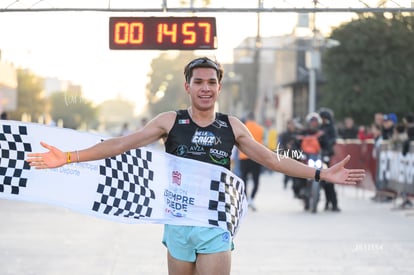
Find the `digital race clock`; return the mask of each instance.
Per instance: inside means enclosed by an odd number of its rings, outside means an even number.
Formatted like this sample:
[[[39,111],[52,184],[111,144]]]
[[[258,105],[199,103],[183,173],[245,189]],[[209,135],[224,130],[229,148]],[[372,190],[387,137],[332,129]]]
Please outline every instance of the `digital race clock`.
[[[110,17],[109,26],[109,48],[115,50],[127,50],[131,49],[142,50],[154,49],[155,50],[166,50],[170,49],[181,50],[217,49],[216,25],[216,21],[214,17]]]

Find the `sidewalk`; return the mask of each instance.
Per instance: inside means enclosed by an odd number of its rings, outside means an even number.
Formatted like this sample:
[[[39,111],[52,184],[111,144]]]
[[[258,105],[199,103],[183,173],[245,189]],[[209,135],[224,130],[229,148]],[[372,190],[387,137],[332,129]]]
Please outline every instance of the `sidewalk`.
[[[283,190],[282,177],[279,173],[263,174],[256,202],[258,211],[248,213],[236,237],[233,257],[232,274],[249,275],[261,274],[294,275],[308,274],[335,275],[387,275],[394,274],[403,275],[414,274],[414,216],[408,216],[406,211],[392,211],[393,203],[375,203],[370,200],[372,193],[357,191],[352,187],[337,187],[341,213],[326,212],[321,209],[317,214],[305,213],[299,200],[293,199],[291,188]],[[166,259],[166,250],[161,243],[162,225],[140,225],[120,224],[72,212],[65,209],[38,204],[0,200],[0,275],[98,275],[167,274]]]

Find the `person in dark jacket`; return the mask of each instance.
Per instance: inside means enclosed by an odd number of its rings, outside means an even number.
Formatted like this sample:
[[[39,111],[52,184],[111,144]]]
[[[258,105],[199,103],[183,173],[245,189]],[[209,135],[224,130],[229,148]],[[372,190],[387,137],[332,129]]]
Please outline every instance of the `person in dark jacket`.
[[[344,126],[339,131],[339,136],[343,139],[357,139],[358,133],[358,128],[355,124],[354,119],[351,117],[346,117],[344,120]]]
[[[333,118],[333,112],[328,109],[322,109],[319,113],[322,119],[322,123],[320,129],[323,133],[319,139],[322,151],[322,156],[324,164],[328,166],[331,158],[334,154],[334,144],[335,146],[337,136]],[[331,210],[339,213],[340,209],[338,205],[337,195],[335,189],[334,184],[326,181],[321,181],[321,185],[325,193],[326,201],[325,206],[325,210]]]

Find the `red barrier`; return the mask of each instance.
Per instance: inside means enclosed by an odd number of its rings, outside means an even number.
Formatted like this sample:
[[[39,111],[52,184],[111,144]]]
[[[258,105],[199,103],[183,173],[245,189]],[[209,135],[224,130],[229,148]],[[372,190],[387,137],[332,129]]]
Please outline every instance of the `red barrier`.
[[[375,190],[375,186],[377,165],[377,161],[373,154],[373,150],[374,144],[373,140],[367,140],[363,142],[357,140],[351,139],[353,140],[338,140],[334,148],[335,154],[331,160],[331,165],[340,161],[344,158],[349,154],[351,158],[349,162],[346,166],[346,168],[354,168],[365,169],[367,173],[364,181],[359,184],[358,183],[358,187],[370,190]]]

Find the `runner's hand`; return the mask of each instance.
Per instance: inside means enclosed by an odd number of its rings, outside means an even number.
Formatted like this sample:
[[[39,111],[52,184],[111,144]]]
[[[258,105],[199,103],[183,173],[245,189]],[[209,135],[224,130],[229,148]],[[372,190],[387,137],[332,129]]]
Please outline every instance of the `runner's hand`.
[[[321,176],[325,181],[334,183],[354,185],[360,183],[364,179],[365,175],[365,169],[349,169],[345,168],[345,164],[346,165],[350,159],[350,155],[347,155],[343,160],[339,162],[327,169],[322,170]]]
[[[37,169],[41,169],[54,168],[62,166],[67,163],[66,162],[66,154],[57,148],[53,146],[47,144],[43,142],[39,143],[45,148],[49,150],[48,152],[42,153],[30,153],[28,154],[28,158],[26,160],[29,164],[31,166],[36,168]]]

